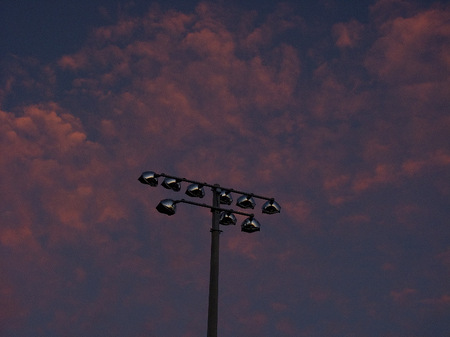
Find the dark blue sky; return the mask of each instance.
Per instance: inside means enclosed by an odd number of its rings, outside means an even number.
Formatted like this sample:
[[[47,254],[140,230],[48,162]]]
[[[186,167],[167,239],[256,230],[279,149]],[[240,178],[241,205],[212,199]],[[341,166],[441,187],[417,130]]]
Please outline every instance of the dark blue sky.
[[[166,1],[148,1],[138,0],[128,3],[121,1],[109,1],[105,0],[66,2],[45,0],[39,2],[28,0],[5,0],[0,4],[1,12],[2,55],[10,53],[19,55],[34,56],[47,60],[53,60],[62,54],[74,52],[83,44],[91,31],[96,27],[112,24],[117,18],[119,13],[126,13],[132,15],[143,15],[150,3],[157,4],[164,9],[170,9],[174,8],[182,11],[191,12],[195,9],[197,1],[172,0]],[[290,3],[298,14],[302,16],[309,23],[331,24],[337,17],[344,22],[353,18],[363,22],[367,21],[369,5],[374,2],[365,0],[352,3],[343,4],[338,1],[306,1],[298,3],[294,2]],[[262,15],[273,11],[277,5],[277,1],[233,1],[222,2],[229,8],[240,8],[248,10],[255,10]]]

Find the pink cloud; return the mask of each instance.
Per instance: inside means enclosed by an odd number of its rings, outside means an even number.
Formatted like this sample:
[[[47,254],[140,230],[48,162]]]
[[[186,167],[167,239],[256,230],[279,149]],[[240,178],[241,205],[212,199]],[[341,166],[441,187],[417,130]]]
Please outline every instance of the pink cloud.
[[[267,20],[255,28],[255,22],[259,14],[255,11],[243,14],[240,29],[240,46],[245,50],[247,50],[253,53],[257,53],[259,49],[269,45],[278,34],[288,31],[291,29],[299,27],[304,27],[304,20],[299,16],[293,15],[293,11],[289,4],[283,3],[278,3],[275,11],[268,16]]]
[[[284,334],[288,336],[298,336],[298,330],[294,324],[293,322],[288,319],[281,319],[277,324],[277,330]]]
[[[383,80],[393,83],[421,83],[433,80],[446,80],[445,73],[441,70],[449,67],[448,55],[450,51],[448,46],[436,42],[450,37],[450,31],[445,23],[449,16],[449,11],[445,8],[438,8],[418,13],[409,17],[397,17],[384,23],[380,28],[382,35],[374,45],[366,60],[366,66]]]
[[[381,184],[385,184],[395,182],[396,178],[395,168],[388,164],[379,164],[374,168],[374,172],[364,174],[357,176],[353,184],[353,188],[356,192],[360,192],[365,190],[375,185],[377,186]]]
[[[231,35],[223,29],[216,33],[209,29],[205,28],[191,33],[190,33],[184,38],[183,42],[188,49],[192,48],[195,52],[201,56],[212,57],[229,58],[233,54],[235,47]]]
[[[410,15],[414,10],[414,4],[408,1],[404,0],[377,0],[373,5],[369,7],[374,21],[379,24],[386,22],[398,17],[403,17],[406,15]]]
[[[447,307],[447,309],[450,305],[450,295],[442,295],[441,297],[437,298],[431,298],[422,300],[422,303],[439,307]]]
[[[385,271],[395,271],[396,269],[395,265],[391,263],[384,263],[381,267],[382,270]]]
[[[309,295],[312,300],[319,303],[324,302],[330,299],[331,294],[329,289],[321,289],[316,287],[311,290]]]
[[[263,335],[268,329],[296,337],[310,328],[299,327],[296,314],[308,302],[336,305],[334,315],[347,318],[362,305],[349,299],[349,293],[367,296],[361,315],[384,317],[375,296],[383,291],[397,304],[414,304],[423,289],[401,288],[390,292],[383,283],[395,282],[411,257],[395,236],[406,229],[412,237],[424,229],[415,216],[427,217],[433,210],[405,199],[387,207],[384,194],[401,195],[410,185],[430,182],[431,194],[439,196],[449,194],[446,172],[450,164],[450,154],[445,146],[450,120],[441,112],[447,97],[446,80],[439,70],[448,63],[445,46],[438,41],[448,36],[443,24],[448,14],[443,7],[385,19],[377,9],[388,1],[379,1],[371,13],[379,21],[363,25],[355,21],[336,24],[333,29],[335,47],[328,36],[323,37],[329,48],[366,48],[365,31],[372,26],[379,34],[372,46],[349,63],[346,55],[329,57],[324,50],[314,49],[325,61],[312,70],[308,52],[279,39],[281,34],[303,26],[303,22],[282,8],[256,26],[256,13],[226,14],[219,8],[203,2],[193,14],[153,9],[141,17],[122,17],[117,24],[96,29],[84,47],[72,55],[62,56],[57,65],[48,66],[47,73],[62,71],[70,86],[62,99],[40,104],[21,104],[0,113],[2,154],[0,161],[3,206],[0,244],[12,254],[9,272],[21,282],[3,281],[0,290],[6,296],[11,318],[40,311],[52,316],[48,324],[62,335],[67,326],[90,329],[124,311],[147,316],[141,330],[153,334],[179,317],[190,317],[184,336],[198,335],[204,308],[192,313],[192,302],[206,297],[210,214],[180,207],[178,217],[166,217],[153,210],[159,200],[173,195],[164,189],[140,185],[135,179],[142,170],[151,169],[273,196],[282,204],[282,214],[261,218],[262,232],[251,236],[240,233],[238,226],[227,230],[220,246],[228,264],[223,289],[228,304],[225,311],[247,335]],[[343,240],[361,266],[362,279],[384,278],[373,293],[365,288],[370,283],[336,291],[332,282],[347,280],[347,267],[337,257]],[[51,93],[51,85],[23,77],[12,77],[7,82],[3,93],[7,99],[17,82],[30,88],[41,86]],[[25,289],[39,298],[28,304],[20,293]],[[327,323],[327,331],[345,331],[345,324]],[[230,336],[235,328],[230,320],[223,323]],[[429,298],[446,305],[447,296]],[[446,253],[435,258],[447,265]],[[364,66],[375,76],[367,79]],[[225,18],[235,14],[232,26]],[[246,284],[257,286],[248,294]],[[30,268],[29,279],[20,276]],[[379,205],[387,213],[380,216]],[[435,238],[430,230],[429,242]]]
[[[438,254],[437,257],[440,261],[441,260],[444,265],[450,269],[450,249],[447,250],[443,252]]]
[[[395,212],[397,219],[398,223],[402,224],[405,228],[412,229],[416,226],[418,225],[416,219],[422,215],[423,216],[424,209],[419,206],[420,205],[412,204],[404,204],[398,206]]]
[[[403,304],[411,299],[417,292],[417,290],[412,288],[407,288],[397,291],[392,291],[391,290],[390,295],[396,303]]]
[[[350,22],[346,23],[339,23],[334,25],[332,30],[334,35],[336,39],[336,46],[341,48],[348,47],[354,47],[359,41],[362,37],[363,25],[355,20],[351,20]]]
[[[16,178],[3,185],[3,191],[10,194],[11,198],[6,202],[14,215],[7,226],[2,227],[2,242],[9,246],[20,246],[25,242],[31,242],[36,245],[36,232],[33,223],[37,221],[38,215],[32,211],[33,207],[27,207],[32,201],[32,197],[38,193],[37,187],[44,188],[49,191],[56,187],[55,180],[61,176],[61,172],[69,167],[62,168],[61,164],[67,161],[68,152],[72,156],[84,146],[90,147],[78,120],[64,112],[54,103],[47,106],[30,106],[25,108],[22,116],[18,117],[2,112],[3,125],[4,133],[7,137],[2,157],[2,175]],[[67,204],[67,213],[62,218],[69,219],[80,211],[72,208],[67,203],[74,195],[59,194],[59,201]],[[91,188],[87,185],[85,188],[79,187],[82,198]],[[22,172],[22,178],[17,178],[18,172]],[[28,184],[27,181],[33,181],[33,184]],[[48,195],[56,195],[54,191]],[[58,207],[53,210],[62,210]],[[14,169],[20,167],[19,171]]]
[[[296,219],[300,222],[308,222],[310,214],[311,214],[313,207],[307,201],[301,200],[297,200],[293,201],[287,201],[283,203],[284,208],[286,208],[286,212]]]
[[[26,317],[27,313],[26,309],[22,307],[19,300],[14,286],[11,281],[8,280],[7,275],[3,274],[0,278],[0,295],[2,299],[2,305],[0,308],[0,332],[4,331],[5,327],[10,326],[17,327],[21,324],[23,319]]]
[[[59,65],[64,69],[69,68],[67,69],[75,70],[83,67],[87,63],[87,59],[86,58],[73,56],[65,55],[59,61]]]
[[[239,235],[236,235],[227,240],[227,244],[226,248],[232,252],[237,253],[249,259],[256,260],[259,254],[262,250],[262,244],[256,236],[251,237],[247,235],[243,235],[240,232]]]
[[[288,306],[286,304],[277,302],[273,302],[275,303],[272,303],[272,308],[276,311],[282,312],[287,310],[288,308]]]

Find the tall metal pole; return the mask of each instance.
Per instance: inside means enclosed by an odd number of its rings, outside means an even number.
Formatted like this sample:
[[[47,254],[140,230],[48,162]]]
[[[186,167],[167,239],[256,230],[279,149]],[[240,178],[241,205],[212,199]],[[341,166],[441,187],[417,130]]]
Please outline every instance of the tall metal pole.
[[[212,209],[211,246],[210,273],[209,295],[207,337],[217,337],[218,317],[218,292],[219,270],[219,238],[220,234],[219,215],[219,210]],[[219,185],[214,185],[213,192],[213,207],[219,208]]]
[[[165,199],[160,202],[156,208],[160,212],[164,214],[171,215],[175,214],[176,209],[175,205],[180,202],[202,207],[210,208],[212,215],[211,240],[210,274],[209,295],[207,337],[217,337],[218,323],[218,294],[219,272],[219,237],[221,232],[220,227],[220,212],[226,212],[225,215],[234,214],[249,216],[242,224],[241,231],[249,233],[261,230],[258,222],[254,219],[254,215],[229,209],[224,209],[220,208],[220,200],[221,188],[218,184],[212,185],[209,184],[172,176],[163,173],[159,174],[152,171],[144,171],[138,179],[141,183],[156,187],[158,184],[158,177],[165,177],[172,181],[166,182],[166,178],[162,185],[166,188],[176,191],[180,191],[180,182],[187,182],[198,185],[191,189],[188,187],[186,194],[192,197],[204,197],[203,186],[211,187],[213,194],[213,205],[202,204],[182,199],[178,200]],[[238,201],[235,205],[245,208],[254,208],[254,203],[253,198],[263,199],[268,201],[263,205],[262,213],[272,214],[279,213],[281,208],[274,199],[256,195],[252,193],[243,192],[228,188],[224,188],[223,191],[242,194],[250,204]],[[225,217],[224,225],[231,224]],[[235,225],[236,219],[230,221]]]

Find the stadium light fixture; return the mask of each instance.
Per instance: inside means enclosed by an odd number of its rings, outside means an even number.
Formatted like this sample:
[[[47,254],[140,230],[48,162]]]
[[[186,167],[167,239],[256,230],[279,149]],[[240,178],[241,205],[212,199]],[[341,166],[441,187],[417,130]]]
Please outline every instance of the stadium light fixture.
[[[142,183],[154,187],[158,185],[158,178],[163,177],[164,179],[161,185],[165,188],[178,192],[181,188],[181,183],[184,182],[190,183],[186,190],[185,194],[191,197],[198,198],[203,198],[205,195],[204,187],[211,187],[212,195],[212,205],[199,203],[184,199],[177,200],[167,199],[162,199],[156,208],[161,213],[172,217],[176,212],[178,203],[184,203],[211,209],[212,215],[211,240],[210,274],[209,293],[207,337],[217,337],[218,313],[218,291],[219,269],[219,236],[221,232],[220,225],[227,226],[236,224],[237,220],[236,215],[242,215],[248,217],[241,223],[241,232],[252,233],[260,231],[261,226],[259,222],[255,219],[254,214],[247,213],[230,209],[221,208],[220,205],[231,205],[233,201],[232,192],[241,195],[236,202],[236,206],[246,209],[254,209],[256,204],[255,199],[266,200],[262,207],[262,213],[267,214],[273,214],[280,213],[281,207],[273,198],[269,198],[229,188],[223,188],[217,184],[209,184],[169,175],[162,173],[159,174],[152,171],[144,171],[138,179]]]

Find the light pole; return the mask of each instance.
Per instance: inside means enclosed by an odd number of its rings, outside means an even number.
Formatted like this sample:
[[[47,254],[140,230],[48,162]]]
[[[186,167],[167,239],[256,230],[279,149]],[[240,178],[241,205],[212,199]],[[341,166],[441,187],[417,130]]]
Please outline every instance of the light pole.
[[[224,188],[217,184],[213,185],[164,174],[163,172],[159,174],[152,171],[147,171],[142,173],[138,179],[141,183],[153,186],[158,186],[158,177],[164,177],[163,187],[176,191],[180,191],[181,187],[181,182],[186,182],[190,183],[185,193],[191,197],[203,198],[205,194],[204,187],[210,187],[212,192],[212,205],[203,204],[183,199],[178,200],[164,199],[158,204],[156,208],[159,212],[170,216],[176,213],[176,204],[181,203],[185,203],[210,209],[212,213],[211,242],[210,274],[209,293],[208,316],[207,337],[217,337],[218,315],[218,289],[219,267],[219,237],[221,232],[220,225],[235,225],[237,220],[234,214],[243,215],[249,217],[241,224],[241,231],[249,233],[255,232],[260,230],[260,223],[254,218],[254,214],[251,214],[230,209],[221,208],[220,204],[230,205],[233,201],[231,193],[242,194],[236,201],[236,205],[245,209],[253,209],[255,206],[254,198],[259,199],[266,200],[262,207],[262,213],[271,214],[279,213],[281,209],[280,205],[272,198],[257,195],[228,188]]]

